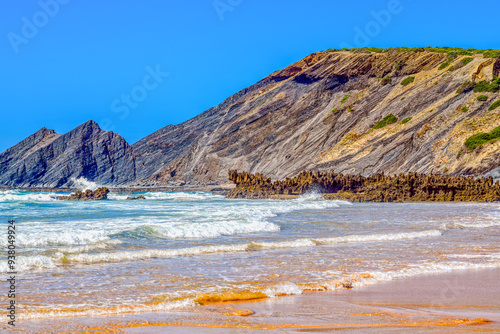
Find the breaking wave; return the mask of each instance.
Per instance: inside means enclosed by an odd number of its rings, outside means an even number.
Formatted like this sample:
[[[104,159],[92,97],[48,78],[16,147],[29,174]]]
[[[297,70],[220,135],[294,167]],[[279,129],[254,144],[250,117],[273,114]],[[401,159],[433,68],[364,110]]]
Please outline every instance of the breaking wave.
[[[167,258],[183,256],[194,256],[221,253],[229,253],[255,251],[263,249],[273,249],[294,248],[311,247],[324,244],[347,243],[356,243],[371,242],[393,240],[403,240],[428,237],[436,237],[441,235],[441,231],[431,230],[428,231],[391,234],[369,235],[354,235],[334,238],[312,239],[298,239],[290,241],[274,242],[253,242],[237,244],[219,245],[202,246],[174,249],[152,249],[137,251],[124,251],[110,252],[95,254],[78,254],[66,256],[65,261],[79,263],[92,263],[115,262],[138,260],[154,258]]]

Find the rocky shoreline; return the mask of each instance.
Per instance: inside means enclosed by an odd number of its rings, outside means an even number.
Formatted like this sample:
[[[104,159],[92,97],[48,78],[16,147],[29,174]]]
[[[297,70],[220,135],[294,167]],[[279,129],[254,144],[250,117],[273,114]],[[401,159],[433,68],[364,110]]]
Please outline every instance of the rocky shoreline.
[[[163,192],[198,191],[208,191],[215,194],[226,195],[235,186],[231,184],[223,184],[221,185],[204,185],[182,186],[162,186],[140,187],[128,186],[118,187],[108,187],[109,193],[116,194],[129,194],[131,195],[144,192],[153,191]],[[4,186],[0,186],[0,191],[15,190],[35,192],[64,192],[71,193],[79,191],[81,189],[73,188],[41,187],[22,187]]]
[[[448,176],[433,174],[410,173],[393,176],[378,174],[368,177],[330,172],[318,172],[307,171],[301,172],[298,176],[274,181],[260,174],[251,174],[230,169],[228,178],[235,183],[236,187],[227,194],[226,198],[269,199],[276,199],[293,198],[303,194],[315,192],[323,194],[324,198],[330,200],[345,200],[353,202],[458,202],[472,201],[481,202],[493,202],[500,201],[500,183],[494,181],[492,177],[475,178],[470,176]]]

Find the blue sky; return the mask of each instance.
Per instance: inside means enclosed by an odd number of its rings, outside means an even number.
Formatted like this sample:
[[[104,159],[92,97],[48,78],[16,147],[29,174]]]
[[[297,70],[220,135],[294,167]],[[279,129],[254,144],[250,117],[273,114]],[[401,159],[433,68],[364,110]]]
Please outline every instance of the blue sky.
[[[380,47],[403,46],[449,46],[500,49],[497,23],[500,3],[496,0],[474,4],[469,1],[383,0],[362,1],[290,0],[261,1],[257,0],[208,0],[190,1],[148,0],[141,1],[117,0],[26,0],[20,1],[0,0],[0,87],[1,95],[0,152],[44,126],[62,134],[90,119],[97,121],[104,129],[119,132],[130,144],[166,125],[180,123],[219,103],[232,94],[254,83],[272,72],[299,60],[312,52],[345,46],[373,46]]]

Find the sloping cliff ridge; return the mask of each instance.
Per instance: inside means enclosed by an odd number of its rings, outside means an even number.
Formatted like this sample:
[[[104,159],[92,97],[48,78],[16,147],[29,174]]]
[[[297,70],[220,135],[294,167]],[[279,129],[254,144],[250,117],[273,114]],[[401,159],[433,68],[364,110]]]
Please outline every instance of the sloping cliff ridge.
[[[181,124],[167,126],[130,146],[119,134],[102,131],[95,122],[90,121],[63,135],[56,134],[53,130],[42,129],[0,155],[0,184],[14,186],[38,186],[59,187],[71,185],[71,178],[83,177],[107,186],[128,185],[164,185],[182,180],[192,184],[226,183],[228,170],[234,169],[263,174],[274,179],[296,176],[303,170],[324,171],[368,176],[383,172],[387,175],[411,172],[500,177],[500,142],[491,137],[473,150],[465,145],[467,138],[479,133],[488,133],[500,125],[500,108],[491,108],[500,98],[495,78],[500,75],[500,60],[483,53],[467,50],[445,50],[441,52],[422,48],[415,50],[398,49],[375,52],[368,50],[334,50],[314,53],[282,70],[275,72],[253,85],[233,95],[220,104]]]

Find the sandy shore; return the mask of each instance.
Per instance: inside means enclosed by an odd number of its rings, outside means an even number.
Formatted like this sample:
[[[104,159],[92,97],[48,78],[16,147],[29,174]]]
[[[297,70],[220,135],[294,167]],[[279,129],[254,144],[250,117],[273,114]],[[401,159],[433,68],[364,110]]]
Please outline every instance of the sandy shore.
[[[165,313],[134,314],[101,318],[86,318],[60,319],[19,322],[17,330],[24,333],[85,332],[116,333],[231,333],[236,332],[251,333],[268,332],[272,333],[335,332],[366,333],[466,333],[500,332],[500,269],[457,271],[444,274],[420,276],[380,283],[360,288],[330,292],[312,292],[298,295],[252,301],[222,303]]]

